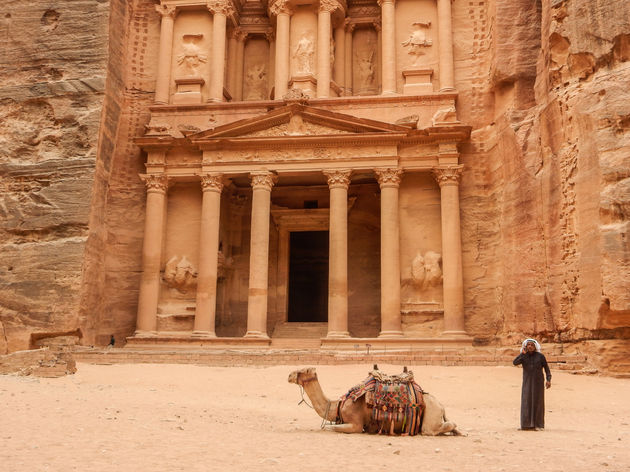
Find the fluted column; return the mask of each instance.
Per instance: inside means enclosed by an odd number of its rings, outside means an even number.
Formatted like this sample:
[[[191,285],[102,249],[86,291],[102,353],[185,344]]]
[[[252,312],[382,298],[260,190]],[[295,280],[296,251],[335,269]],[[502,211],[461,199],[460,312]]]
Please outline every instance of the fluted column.
[[[320,0],[319,4],[318,19],[317,52],[317,98],[326,98],[329,96],[331,75],[330,50],[331,36],[331,14],[337,7],[337,3],[330,0]]]
[[[247,328],[246,337],[254,337],[267,338],[267,327],[268,271],[270,198],[271,192],[274,182],[274,174],[267,172],[251,173],[252,199],[250,253],[248,308]]]
[[[164,224],[166,194],[167,188],[167,177],[162,174],[148,174],[140,176],[146,184],[147,192],[143,246],[142,253],[142,272],[140,284],[138,304],[136,335],[140,336],[155,333],[157,328],[157,309],[159,293],[161,256]]]
[[[219,232],[221,194],[223,187],[222,174],[207,174],[201,176],[201,185],[203,193],[201,214],[198,271],[195,318],[193,335],[215,337],[215,326],[218,268]]]
[[[237,42],[236,59],[236,76],[235,101],[242,101],[243,97],[243,87],[244,65],[244,54],[245,42],[247,37],[247,33],[239,29],[236,38]]]
[[[156,10],[161,14],[161,22],[160,35],[159,52],[156,79],[155,102],[161,104],[169,104],[171,64],[173,41],[174,20],[176,13],[176,7],[167,5],[155,5]]]
[[[345,27],[345,39],[344,43],[345,49],[345,59],[344,66],[345,86],[344,88],[346,96],[353,96],[353,33],[355,26],[346,19],[344,23]]]
[[[274,96],[275,100],[282,100],[288,89],[289,71],[290,23],[290,16],[293,12],[290,8],[287,0],[279,0],[271,6],[270,10],[272,14],[276,15],[276,43],[275,66],[274,82],[275,89]]]
[[[323,172],[327,176],[330,193],[329,236],[329,277],[328,310],[328,338],[349,337],[348,326],[348,240],[347,217],[348,210],[347,195],[351,172],[350,170],[331,170]]]
[[[443,271],[444,324],[444,335],[465,335],[462,264],[459,201],[459,183],[463,167],[462,165],[433,168],[433,173],[440,187],[441,199],[442,251]]]
[[[381,75],[382,79],[382,95],[388,95],[396,94],[396,52],[395,29],[395,7],[394,0],[377,0],[381,7],[382,37],[382,71]]]
[[[381,328],[380,337],[395,337],[402,336],[402,330],[400,286],[400,257],[398,193],[402,170],[395,168],[375,169],[381,191]]]
[[[209,101],[219,102],[223,101],[223,95],[225,71],[226,29],[226,23],[227,17],[231,12],[231,7],[226,0],[216,0],[207,4],[207,8],[213,13],[213,29],[212,52],[212,61],[210,87],[210,96]]]
[[[438,16],[439,60],[440,91],[446,91],[455,90],[454,83],[453,43],[452,34],[452,23],[451,0],[437,0]]]
[[[345,84],[345,32],[343,23],[342,23],[334,29],[335,51],[334,63],[333,78],[334,82],[341,88],[343,89]]]

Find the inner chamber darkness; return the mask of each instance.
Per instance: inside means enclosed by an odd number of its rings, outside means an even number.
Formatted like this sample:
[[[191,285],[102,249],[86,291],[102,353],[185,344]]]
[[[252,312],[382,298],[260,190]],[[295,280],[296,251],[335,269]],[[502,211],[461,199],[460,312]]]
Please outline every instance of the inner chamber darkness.
[[[290,237],[289,286],[288,322],[326,322],[328,305],[328,268],[329,246],[329,231],[308,231],[306,232],[291,232]]]

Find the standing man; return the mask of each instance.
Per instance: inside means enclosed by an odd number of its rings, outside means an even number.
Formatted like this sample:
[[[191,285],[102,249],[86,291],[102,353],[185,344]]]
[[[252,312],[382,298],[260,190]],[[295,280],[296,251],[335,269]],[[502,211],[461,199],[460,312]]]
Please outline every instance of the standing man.
[[[522,365],[523,369],[522,391],[521,398],[521,430],[535,430],[539,431],[544,429],[544,387],[551,388],[551,373],[545,357],[540,351],[540,344],[534,339],[528,338],[522,344],[521,352],[513,361],[513,365]],[[546,376],[546,383],[544,380],[542,369],[544,369]]]

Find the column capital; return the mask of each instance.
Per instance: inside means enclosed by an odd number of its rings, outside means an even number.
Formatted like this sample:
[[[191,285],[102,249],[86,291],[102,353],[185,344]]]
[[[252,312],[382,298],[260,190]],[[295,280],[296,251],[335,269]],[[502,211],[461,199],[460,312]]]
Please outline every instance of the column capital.
[[[293,15],[294,11],[293,7],[290,5],[289,0],[277,0],[269,6],[269,11],[273,16],[277,16],[281,14],[285,14],[290,16]]]
[[[250,174],[251,185],[253,189],[264,189],[270,191],[277,179],[276,175],[270,172],[266,172],[254,172]]]
[[[398,187],[400,183],[403,170],[398,168],[378,168],[374,169],[380,188],[391,187]]]
[[[356,26],[356,24],[349,19],[351,18],[346,18],[343,23],[345,31],[349,33],[352,33],[354,30]]]
[[[207,2],[206,6],[208,10],[214,14],[221,14],[225,16],[228,16],[234,13],[234,9],[230,3],[226,0],[212,0]]]
[[[273,28],[270,28],[265,31],[264,35],[267,41],[270,43],[274,41],[275,41],[275,32]]]
[[[327,177],[327,181],[330,188],[343,188],[347,189],[350,183],[350,178],[352,171],[349,169],[332,169],[328,170],[322,170],[323,174]]]
[[[168,187],[168,177],[164,174],[140,174],[140,177],[144,182],[146,186],[147,192],[165,193]]]
[[[243,42],[247,37],[249,33],[245,31],[241,28],[240,27],[237,27],[233,28],[230,34],[230,39],[234,39],[239,42]]]
[[[372,24],[374,28],[377,33],[382,31],[382,23],[380,19],[373,21]]]
[[[382,7],[382,5],[386,3],[390,3],[394,4],[395,2],[395,0],[377,0],[378,5],[381,7]]]
[[[153,5],[155,6],[155,10],[163,17],[170,17],[172,20],[176,15],[177,11],[175,6],[166,4],[160,4],[158,5]]]
[[[201,180],[201,185],[203,192],[210,191],[221,193],[223,189],[224,184],[223,179],[223,175],[218,173],[209,173],[207,174],[200,174],[199,176]]]
[[[338,2],[334,0],[319,0],[319,4],[318,9],[319,12],[326,12],[331,13],[336,10],[340,8],[340,6]]]
[[[460,181],[463,168],[463,164],[454,166],[436,167],[432,169],[433,174],[440,187],[447,186],[451,185],[458,186]]]

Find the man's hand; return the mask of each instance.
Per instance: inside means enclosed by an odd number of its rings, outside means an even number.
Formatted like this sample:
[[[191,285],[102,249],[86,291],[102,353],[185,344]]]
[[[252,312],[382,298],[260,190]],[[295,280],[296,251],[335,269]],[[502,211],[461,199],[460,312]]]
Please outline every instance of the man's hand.
[[[551,382],[550,381],[546,381],[546,384],[545,385],[548,390],[551,386]]]

